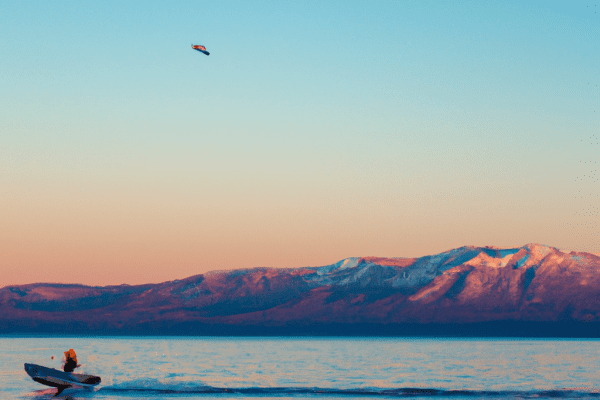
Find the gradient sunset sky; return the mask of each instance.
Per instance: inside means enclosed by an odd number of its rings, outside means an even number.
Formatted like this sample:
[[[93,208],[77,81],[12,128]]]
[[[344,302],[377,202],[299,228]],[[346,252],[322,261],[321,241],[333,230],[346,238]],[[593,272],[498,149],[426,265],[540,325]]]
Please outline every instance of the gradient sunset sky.
[[[598,160],[599,155],[600,14],[592,1],[348,1],[133,1],[69,2],[4,0],[0,6],[0,285],[53,282],[99,285],[161,282],[219,269],[320,266],[353,256],[412,257],[433,254],[464,245],[512,247],[533,243],[600,253]],[[205,45],[211,56],[192,51],[191,43]]]

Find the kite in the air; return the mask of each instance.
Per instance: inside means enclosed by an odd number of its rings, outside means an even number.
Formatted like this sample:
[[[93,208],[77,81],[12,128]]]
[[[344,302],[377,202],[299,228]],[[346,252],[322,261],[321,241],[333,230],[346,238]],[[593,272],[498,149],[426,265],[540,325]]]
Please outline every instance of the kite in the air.
[[[193,49],[205,54],[206,55],[208,56],[210,54],[206,49],[204,46],[200,45],[193,45],[193,43],[191,47],[193,48]]]

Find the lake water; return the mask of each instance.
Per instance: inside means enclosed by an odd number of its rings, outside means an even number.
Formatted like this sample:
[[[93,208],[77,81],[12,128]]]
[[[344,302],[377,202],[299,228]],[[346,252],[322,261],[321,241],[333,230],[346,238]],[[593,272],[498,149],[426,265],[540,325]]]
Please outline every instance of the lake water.
[[[82,367],[75,372],[102,376],[102,383],[92,392],[71,389],[64,391],[60,397],[74,399],[148,399],[261,398],[353,399],[414,397],[435,399],[516,398],[600,398],[600,340],[467,339],[369,338],[213,338],[149,337],[32,338],[0,337],[0,399],[51,399],[55,391],[33,381],[22,368],[25,362],[58,368],[64,351],[74,347]]]

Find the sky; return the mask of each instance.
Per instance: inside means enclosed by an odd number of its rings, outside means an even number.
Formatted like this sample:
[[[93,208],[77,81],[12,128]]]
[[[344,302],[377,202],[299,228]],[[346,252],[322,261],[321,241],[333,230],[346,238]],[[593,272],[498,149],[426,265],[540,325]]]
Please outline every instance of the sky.
[[[467,245],[507,247],[536,243],[581,251],[600,252],[599,114],[600,19],[594,1],[349,1],[177,1],[27,2],[8,0],[0,2],[0,286],[44,282],[109,285],[163,282],[215,270],[263,267],[284,268],[327,265],[351,256],[420,257]],[[190,44],[204,44],[211,56],[191,50]]]

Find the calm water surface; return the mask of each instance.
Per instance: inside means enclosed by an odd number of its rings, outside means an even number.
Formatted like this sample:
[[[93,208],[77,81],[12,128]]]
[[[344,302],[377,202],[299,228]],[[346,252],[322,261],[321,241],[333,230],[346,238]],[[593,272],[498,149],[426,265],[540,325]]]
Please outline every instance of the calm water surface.
[[[66,390],[60,397],[75,399],[151,399],[174,398],[197,399],[208,398],[333,398],[349,399],[418,397],[439,399],[486,398],[600,398],[600,340],[466,339],[360,338],[106,338],[30,338],[0,337],[0,399],[39,399],[52,398],[54,392],[30,379],[23,370],[24,362],[59,368],[63,351],[74,348],[82,365],[76,372],[102,376],[102,382],[93,393],[80,390]]]

